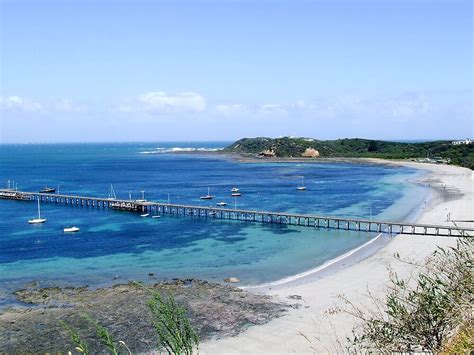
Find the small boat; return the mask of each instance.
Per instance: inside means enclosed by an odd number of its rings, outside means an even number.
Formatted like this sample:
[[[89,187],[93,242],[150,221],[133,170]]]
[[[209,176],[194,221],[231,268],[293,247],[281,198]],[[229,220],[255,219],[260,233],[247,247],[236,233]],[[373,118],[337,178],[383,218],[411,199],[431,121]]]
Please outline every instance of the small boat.
[[[156,219],[162,217],[159,215],[155,215],[151,217],[154,219]]]
[[[227,203],[225,202],[219,202],[215,205],[220,206],[227,206]]]
[[[33,219],[29,220],[28,221],[29,224],[38,224],[46,222],[46,219],[42,218],[40,212],[41,212],[40,207],[40,200],[38,197],[38,218]]]
[[[64,228],[64,233],[71,233],[78,232],[81,230],[77,227],[67,227],[69,228]]]
[[[234,186],[231,190],[232,193],[239,192],[239,188],[235,187]]]
[[[201,198],[199,199],[208,200],[212,199],[215,197],[212,195],[210,195],[210,188],[208,188],[208,192],[207,195],[199,197]]]
[[[139,216],[143,217],[148,217],[149,215],[149,213],[146,213]]]
[[[55,193],[56,189],[55,191],[55,188],[45,187],[38,192],[40,193]]]
[[[240,197],[241,195],[241,193],[239,192],[234,192],[236,193],[231,193],[231,196],[234,197]]]
[[[304,184],[304,177],[302,177],[302,181],[301,185],[297,187],[297,190],[301,191],[306,190],[306,186]]]

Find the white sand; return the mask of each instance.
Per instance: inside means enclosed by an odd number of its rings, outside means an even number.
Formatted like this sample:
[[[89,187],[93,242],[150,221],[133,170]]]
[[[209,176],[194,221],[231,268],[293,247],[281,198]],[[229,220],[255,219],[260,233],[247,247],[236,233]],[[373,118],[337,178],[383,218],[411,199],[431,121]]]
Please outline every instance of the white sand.
[[[251,354],[262,353],[267,354],[344,353],[343,340],[350,334],[355,320],[343,312],[332,314],[330,309],[343,304],[336,295],[343,295],[357,304],[371,304],[367,296],[368,288],[375,297],[383,296],[388,281],[389,265],[402,276],[408,276],[412,268],[394,259],[394,253],[398,252],[402,256],[417,261],[422,261],[438,246],[446,246],[455,244],[456,238],[404,235],[400,235],[374,254],[355,264],[335,271],[331,274],[318,279],[314,277],[298,285],[291,284],[281,285],[265,292],[290,303],[301,303],[300,309],[291,309],[287,314],[264,325],[254,326],[237,336],[202,343],[200,348],[202,354]],[[447,214],[451,212],[451,220],[474,220],[474,176],[471,170],[452,166],[397,162],[378,161],[388,164],[409,166],[429,170],[429,174],[420,181],[433,187],[433,197],[424,208],[417,222],[435,224],[454,225],[447,221]],[[288,299],[288,295],[298,295],[303,298],[299,301]],[[474,223],[456,222],[461,225],[474,227]]]

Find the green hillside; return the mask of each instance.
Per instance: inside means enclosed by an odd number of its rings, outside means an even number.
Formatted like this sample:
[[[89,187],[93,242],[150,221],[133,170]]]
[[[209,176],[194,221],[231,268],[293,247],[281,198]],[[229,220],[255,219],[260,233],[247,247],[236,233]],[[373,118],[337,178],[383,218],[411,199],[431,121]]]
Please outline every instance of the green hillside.
[[[423,158],[428,157],[432,159],[439,158],[450,161],[450,163],[474,169],[474,144],[464,145],[454,145],[449,141],[437,141],[414,143],[407,143],[362,139],[358,138],[331,140],[318,140],[306,138],[292,138],[288,137],[278,138],[273,138],[259,137],[257,138],[244,138],[237,141],[230,146],[226,148],[226,152],[255,155],[263,155],[279,157],[302,157],[302,155],[308,148],[316,150],[320,157],[365,157],[389,159],[400,159]]]

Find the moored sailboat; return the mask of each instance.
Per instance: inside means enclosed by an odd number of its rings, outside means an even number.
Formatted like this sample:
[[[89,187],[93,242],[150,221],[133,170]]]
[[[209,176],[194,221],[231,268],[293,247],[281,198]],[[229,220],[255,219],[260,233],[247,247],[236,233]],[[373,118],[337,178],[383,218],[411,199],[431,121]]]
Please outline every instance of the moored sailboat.
[[[306,187],[304,183],[304,176],[300,177],[302,178],[301,185],[297,187],[297,190],[301,191],[306,190]]]
[[[210,194],[210,188],[208,188],[208,192],[207,195],[201,196],[200,199],[207,200],[213,199],[214,197],[214,196]]]
[[[110,191],[109,195],[108,200],[115,200],[116,198],[116,194],[114,190],[112,183],[110,186]]]
[[[28,221],[29,224],[38,224],[46,222],[47,219],[41,218],[40,202],[40,198],[38,198],[38,218],[33,219],[29,220]]]

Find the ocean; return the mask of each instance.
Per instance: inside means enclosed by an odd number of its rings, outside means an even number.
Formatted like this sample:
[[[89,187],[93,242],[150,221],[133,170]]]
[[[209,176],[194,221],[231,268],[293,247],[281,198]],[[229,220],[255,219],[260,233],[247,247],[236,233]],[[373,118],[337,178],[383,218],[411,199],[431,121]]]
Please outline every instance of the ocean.
[[[139,214],[86,207],[61,206],[42,203],[42,214],[48,221],[41,225],[30,225],[26,222],[37,215],[36,203],[0,199],[0,291],[0,298],[6,300],[11,292],[33,281],[45,286],[88,285],[94,287],[136,280],[151,281],[179,278],[196,278],[219,282],[230,276],[240,278],[242,284],[253,285],[276,280],[308,270],[363,244],[374,237],[374,233],[329,230],[283,225],[170,216],[164,216],[159,219],[143,218]],[[350,163],[298,163],[238,162],[215,151],[230,144],[226,142],[174,142],[170,143],[76,144],[42,144],[0,145],[0,186],[15,185],[19,190],[37,191],[46,186],[59,188],[60,193],[108,197],[112,184],[118,198],[141,198],[143,190],[147,200],[208,206],[222,201],[238,208],[405,221],[427,197],[427,189],[412,182],[421,172],[410,168]],[[80,233],[64,235],[63,228],[73,225],[79,227]],[[231,198],[230,189],[235,186],[240,189],[242,197]],[[296,191],[303,175],[307,191]],[[201,201],[200,196],[207,194],[208,188],[215,199]]]

